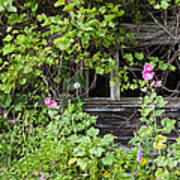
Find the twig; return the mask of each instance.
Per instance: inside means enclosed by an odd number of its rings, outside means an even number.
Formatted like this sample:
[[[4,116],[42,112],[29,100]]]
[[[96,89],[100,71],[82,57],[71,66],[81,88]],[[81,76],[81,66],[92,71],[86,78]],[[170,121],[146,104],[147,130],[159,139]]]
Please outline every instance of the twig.
[[[156,24],[158,24],[160,28],[164,30],[169,36],[175,40],[180,39],[176,37],[165,27],[155,18],[151,12],[149,12],[149,14]]]

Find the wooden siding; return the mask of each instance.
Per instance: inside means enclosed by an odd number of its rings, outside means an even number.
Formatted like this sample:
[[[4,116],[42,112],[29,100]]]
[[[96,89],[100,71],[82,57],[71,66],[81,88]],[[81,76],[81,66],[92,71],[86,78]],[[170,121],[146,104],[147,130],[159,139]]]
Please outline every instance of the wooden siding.
[[[126,144],[133,136],[133,132],[137,130],[140,126],[142,123],[139,119],[140,116],[138,110],[141,106],[138,98],[122,98],[118,101],[113,101],[109,98],[86,98],[88,99],[84,99],[85,103],[84,107],[84,111],[93,115],[99,116],[98,117],[96,127],[100,129],[102,135],[106,134],[107,133],[111,133],[116,136],[118,137],[118,141]],[[165,99],[169,101],[165,108],[166,109],[165,116],[178,120],[180,117],[180,98],[175,98],[177,99],[170,98],[172,99]],[[177,131],[179,127],[178,126],[178,121],[176,125],[176,130],[175,130],[168,136],[169,140],[173,140],[174,138],[178,136]]]

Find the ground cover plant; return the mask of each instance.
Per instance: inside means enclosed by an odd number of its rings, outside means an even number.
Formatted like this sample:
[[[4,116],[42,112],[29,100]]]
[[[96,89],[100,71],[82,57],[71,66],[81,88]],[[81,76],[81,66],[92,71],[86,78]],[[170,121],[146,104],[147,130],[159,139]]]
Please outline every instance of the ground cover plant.
[[[59,112],[59,108],[56,101],[46,98],[44,103],[47,107],[47,114],[54,119],[45,126],[33,127],[32,121],[26,121],[22,124],[18,123],[9,132],[5,134],[1,143],[1,157],[2,157],[0,173],[2,179],[100,179],[163,179],[178,179],[179,174],[180,152],[180,138],[178,137],[174,143],[167,143],[167,139],[166,134],[169,134],[175,127],[176,121],[166,117],[161,120],[161,125],[157,124],[157,120],[164,112],[163,108],[166,103],[161,96],[157,96],[154,89],[161,84],[152,80],[154,75],[152,64],[145,64],[142,75],[145,81],[142,85],[142,90],[149,93],[143,99],[142,106],[140,110],[141,116],[141,121],[145,123],[137,132],[131,142],[133,149],[128,150],[121,148],[119,150],[114,142],[115,137],[110,134],[100,137],[99,130],[94,127],[97,118],[83,112],[82,102],[72,103],[70,101],[63,113]]]
[[[179,39],[179,1],[162,0],[158,1],[152,0],[145,1],[131,0],[107,1],[97,0],[93,1],[77,0],[55,0],[51,1],[29,0],[9,0],[0,2],[0,43],[0,175],[1,179],[82,179],[118,179],[138,179],[175,180],[180,178],[180,140],[179,135],[173,142],[169,142],[167,137],[178,125],[178,120],[166,117],[164,108],[167,102],[158,94],[178,96],[179,92],[179,84],[172,90],[167,87],[169,75],[173,72],[179,73],[179,47],[177,43]],[[92,88],[86,89],[86,69],[101,75],[108,75],[114,72],[115,76],[110,80],[110,86],[118,86],[120,93],[129,90],[142,90],[141,98],[140,119],[143,125],[137,131],[129,143],[132,149],[117,148],[118,144],[114,143],[115,136],[108,134],[102,137],[99,130],[95,128],[96,118],[83,112],[83,104],[82,97]],[[127,28],[130,22],[139,27],[150,18],[158,25],[154,34],[149,31],[145,31],[146,43],[135,33]],[[162,36],[161,43],[165,32],[165,39],[169,40],[161,50],[154,48],[155,43],[148,49],[152,39]],[[121,53],[121,61],[118,67],[115,55],[117,51]],[[140,69],[140,76],[133,73],[133,68]],[[171,15],[176,17],[169,28],[169,19],[172,20]],[[130,26],[131,30],[137,29]],[[163,34],[159,29],[163,29]]]

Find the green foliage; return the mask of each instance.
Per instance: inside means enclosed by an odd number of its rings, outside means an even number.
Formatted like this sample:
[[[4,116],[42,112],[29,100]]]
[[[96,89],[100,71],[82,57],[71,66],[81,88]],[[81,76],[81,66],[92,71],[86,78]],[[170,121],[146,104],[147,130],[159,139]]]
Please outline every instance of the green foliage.
[[[171,133],[175,128],[176,119],[175,121],[167,117],[163,118],[163,114],[165,113],[165,109],[163,109],[167,103],[162,97],[157,95],[154,88],[153,89],[149,82],[145,85],[147,86],[144,90],[148,91],[148,95],[142,98],[141,104],[142,108],[140,110],[141,118],[140,120],[146,125],[142,125],[138,131],[135,135],[130,141],[135,147],[139,149],[143,149],[143,158],[140,163],[148,164],[144,167],[146,171],[149,171],[150,176],[162,179],[178,179],[178,175],[179,171],[178,167],[179,159],[178,144],[178,137],[176,140],[177,142],[167,142],[168,140],[167,135]]]
[[[0,133],[0,175],[1,179],[38,179],[50,174],[52,179],[119,179],[147,179],[151,178],[168,179],[178,179],[179,171],[178,166],[180,156],[179,151],[180,141],[178,137],[175,143],[167,144],[166,135],[173,131],[176,121],[163,116],[166,102],[152,90],[150,95],[145,96],[142,102],[141,117],[141,121],[149,126],[142,125],[136,135],[131,141],[135,146],[134,150],[114,149],[117,145],[113,143],[116,137],[108,134],[101,138],[99,130],[95,128],[96,118],[83,112],[81,103],[76,105],[71,104],[67,105],[68,100],[78,95],[79,91],[74,88],[74,82],[80,82],[80,92],[84,89],[85,78],[81,66],[95,70],[97,74],[104,75],[113,72],[117,74],[109,84],[114,87],[119,80],[119,88],[122,92],[129,89],[135,90],[142,87],[143,92],[149,91],[146,83],[140,79],[131,79],[129,68],[143,65],[147,60],[158,71],[170,70],[175,71],[176,67],[157,57],[151,56],[147,58],[143,52],[138,51],[132,52],[128,50],[128,43],[134,45],[139,43],[133,40],[137,37],[133,33],[126,31],[122,24],[129,14],[133,14],[133,22],[139,23],[143,17],[135,1],[120,1],[116,3],[99,0],[94,1],[76,0],[68,1],[62,0],[50,1],[29,0],[25,1],[7,0],[0,0],[0,22],[4,29],[0,33],[1,37],[0,54]],[[174,1],[166,0],[157,1],[153,0],[147,0],[148,8],[168,10],[171,4],[180,6],[179,0]],[[50,95],[58,100],[63,105],[65,99],[66,109],[62,105],[59,111],[48,109],[41,100]],[[121,49],[124,53],[120,63],[122,68],[121,70],[116,66],[115,53]],[[140,145],[143,149],[144,161],[138,163],[137,156],[137,150]],[[161,118],[161,124],[156,123]]]
[[[6,1],[2,1],[0,6],[4,13],[3,23],[7,26],[3,35],[3,41],[0,52],[2,57],[0,60],[1,63],[0,68],[2,70],[0,78],[0,90],[2,94],[10,94],[13,101],[17,93],[20,89],[27,90],[36,95],[42,94],[43,96],[56,93],[56,96],[62,94],[66,95],[71,93],[72,88],[74,81],[79,80],[83,83],[81,87],[83,90],[85,78],[83,74],[79,72],[72,74],[74,67],[82,65],[95,70],[99,75],[110,74],[113,70],[117,76],[110,85],[114,85],[116,81],[120,81],[119,86],[121,92],[130,89],[135,90],[141,86],[141,82],[136,79],[132,83],[128,68],[132,66],[142,66],[146,58],[142,52],[128,52],[123,55],[123,69],[119,70],[115,62],[115,55],[116,51],[127,47],[127,41],[131,41],[135,38],[134,34],[126,31],[120,24],[126,16],[127,11],[126,7],[122,6],[123,2],[114,3],[99,1],[68,1],[60,0],[51,2],[52,16],[50,12],[42,12],[41,6],[46,2],[32,0],[28,0],[23,5],[23,1],[18,3],[12,0]],[[175,70],[174,66],[166,64],[166,62],[155,57],[149,57],[150,63],[159,70]],[[44,94],[39,90],[32,88],[37,84],[47,90]],[[159,3],[163,6],[171,1],[163,0]],[[156,1],[149,1],[149,5],[156,5]],[[131,6],[131,1],[126,4]],[[58,13],[52,13],[58,9]],[[16,12],[17,8],[21,11]],[[133,13],[137,10],[134,8]],[[70,68],[72,71],[68,72]]]
[[[8,177],[21,178],[26,178],[30,177],[29,174],[37,172],[38,176],[42,174],[39,169],[42,168],[44,174],[51,174],[51,178],[69,177],[73,175],[73,178],[82,177],[86,174],[89,179],[96,179],[101,176],[106,166],[111,167],[118,160],[115,158],[115,154],[110,152],[110,149],[113,148],[113,142],[115,137],[109,134],[105,135],[102,139],[98,136],[99,130],[94,128],[93,126],[96,121],[96,117],[88,115],[82,111],[81,103],[76,106],[70,104],[61,116],[58,112],[54,112],[54,118],[57,120],[50,122],[46,128],[30,128],[31,138],[27,132],[25,134],[18,128],[22,128],[19,125],[15,127],[10,136],[15,137],[18,144],[18,146],[14,146],[14,150],[16,149],[18,151],[18,155],[24,156],[17,162],[14,158],[13,167],[9,171]],[[24,142],[22,138],[29,138]],[[11,150],[10,152],[14,155],[18,156]],[[17,135],[21,133],[22,139]],[[13,147],[13,145],[9,143],[9,147]],[[33,132],[38,132],[38,134],[33,134]],[[28,126],[30,126],[30,122],[28,122]],[[5,148],[3,144],[0,146]],[[21,145],[26,146],[22,148]],[[14,138],[9,138],[13,140]],[[28,144],[23,144],[26,142]]]

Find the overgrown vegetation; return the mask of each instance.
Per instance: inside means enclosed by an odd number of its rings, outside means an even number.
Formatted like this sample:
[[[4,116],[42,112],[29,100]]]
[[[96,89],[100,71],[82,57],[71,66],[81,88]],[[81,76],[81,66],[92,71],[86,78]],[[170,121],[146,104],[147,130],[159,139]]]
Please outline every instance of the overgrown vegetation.
[[[36,0],[9,0],[0,2],[0,21],[1,25],[0,32],[0,136],[0,173],[1,179],[99,179],[168,179],[177,179],[180,175],[179,163],[180,159],[180,139],[176,138],[176,142],[169,143],[166,136],[176,127],[176,120],[172,120],[167,117],[162,118],[165,104],[162,97],[155,92],[156,83],[161,80],[161,88],[174,96],[179,96],[179,82],[173,90],[166,86],[168,77],[171,71],[179,72],[179,31],[179,9],[180,1],[162,0],[158,1],[152,0],[145,1],[131,0],[107,1],[97,0],[93,1],[77,0],[40,1]],[[133,90],[142,88],[143,93],[149,93],[142,99],[141,120],[146,125],[142,126],[131,141],[132,149],[128,151],[124,149],[117,149],[114,143],[115,136],[108,134],[103,137],[99,136],[99,130],[95,128],[96,117],[84,113],[80,98],[87,94],[85,74],[90,69],[101,75],[115,73],[110,82],[110,86],[118,85],[121,92],[131,89]],[[135,30],[150,19],[158,26],[155,36],[147,36],[148,45],[144,43]],[[168,38],[171,43],[165,44],[165,51],[160,51],[150,45],[156,44],[150,39],[158,38],[165,35],[165,39]],[[133,68],[142,72],[143,66],[148,63],[151,65],[147,72],[143,73],[143,79],[134,74]],[[119,51],[121,59],[118,67],[116,55]],[[131,31],[127,28],[129,23],[133,24],[135,28]],[[167,42],[160,38],[161,43]],[[170,17],[176,17],[173,22]],[[161,124],[156,123],[161,118]],[[159,27],[163,32],[159,31]]]

